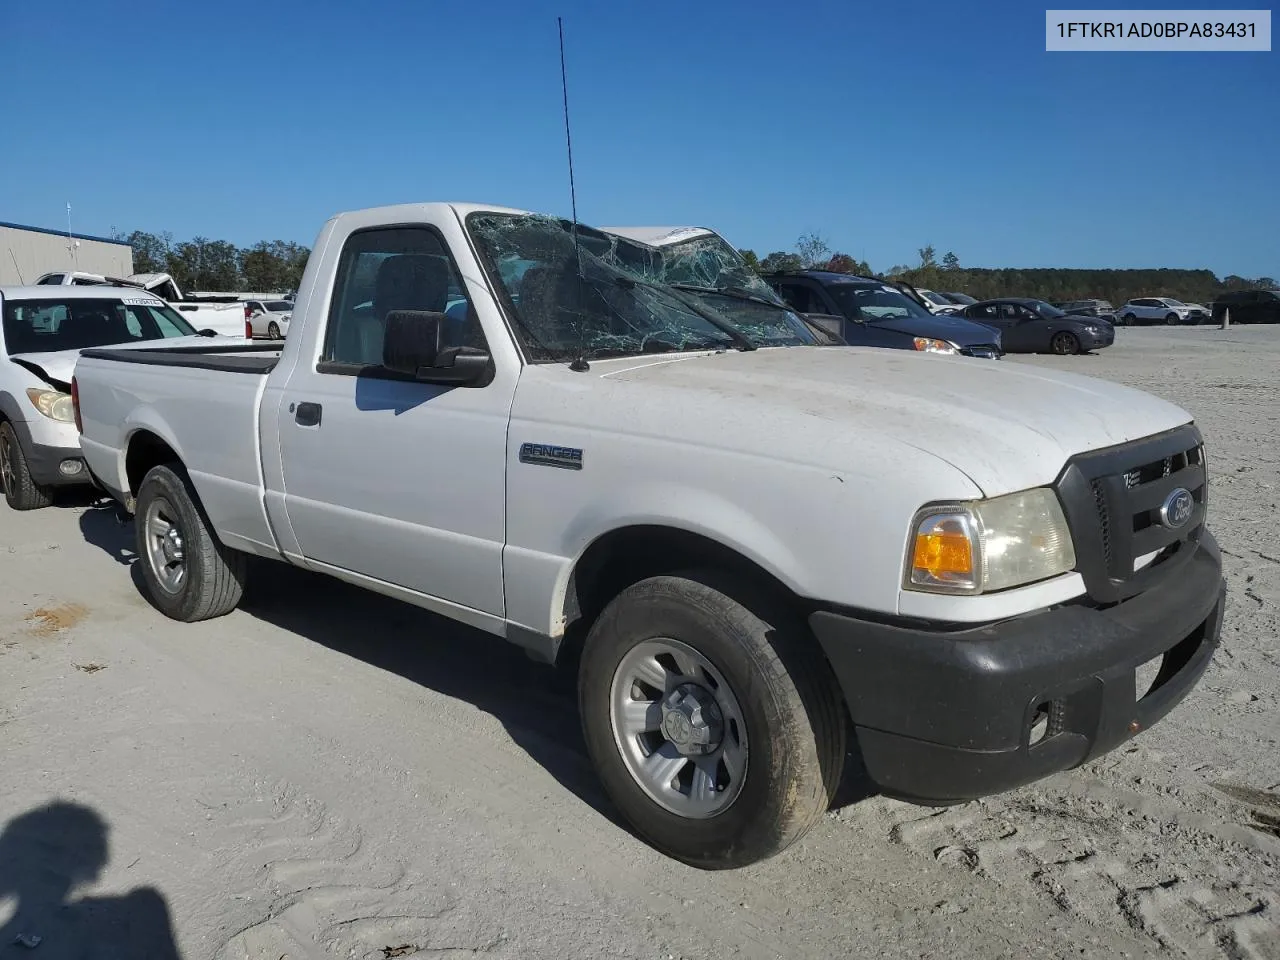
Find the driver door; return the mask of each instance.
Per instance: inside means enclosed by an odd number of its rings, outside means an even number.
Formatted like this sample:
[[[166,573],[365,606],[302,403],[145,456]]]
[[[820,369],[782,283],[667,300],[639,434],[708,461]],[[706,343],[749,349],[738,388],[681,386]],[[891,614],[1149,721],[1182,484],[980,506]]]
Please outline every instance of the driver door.
[[[277,409],[285,511],[303,557],[316,568],[351,572],[454,605],[496,616],[504,615],[502,554],[505,537],[506,434],[514,389],[514,373],[477,386],[443,386],[396,376],[382,366],[382,346],[388,314],[393,311],[426,311],[448,317],[448,337],[457,344],[484,345],[485,338],[442,232],[428,224],[362,229],[347,236],[338,264],[323,340],[291,373]]]
[[[1023,305],[1014,303],[1002,303],[1000,307],[1004,344],[1005,349],[1015,352],[1034,352],[1041,348],[1040,340],[1045,338],[1039,316]]]

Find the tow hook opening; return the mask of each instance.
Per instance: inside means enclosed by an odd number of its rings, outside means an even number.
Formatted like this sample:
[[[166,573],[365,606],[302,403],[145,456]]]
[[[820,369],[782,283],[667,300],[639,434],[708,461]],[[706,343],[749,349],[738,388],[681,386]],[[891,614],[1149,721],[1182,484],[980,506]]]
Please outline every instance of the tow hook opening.
[[[1033,712],[1029,726],[1028,745],[1033,746],[1045,739],[1049,728],[1049,703],[1045,702],[1036,706]]]
[[[1027,746],[1034,746],[1058,734],[1064,729],[1064,719],[1065,705],[1063,701],[1055,699],[1041,702],[1032,710],[1027,726]]]

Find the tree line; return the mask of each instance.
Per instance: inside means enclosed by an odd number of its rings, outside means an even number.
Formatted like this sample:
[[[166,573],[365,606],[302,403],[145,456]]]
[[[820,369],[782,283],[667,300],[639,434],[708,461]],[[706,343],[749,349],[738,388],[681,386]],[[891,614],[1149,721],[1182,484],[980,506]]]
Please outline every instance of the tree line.
[[[1280,289],[1274,277],[1246,278],[1232,274],[1220,279],[1210,269],[964,268],[955,252],[946,252],[939,261],[935,247],[927,245],[918,251],[918,265],[896,265],[882,275],[928,289],[968,294],[980,300],[1004,297],[1033,297],[1053,302],[1087,299],[1105,299],[1117,307],[1134,298],[1158,296],[1205,304],[1228,291],[1247,289]],[[750,248],[738,251],[757,273],[814,269],[878,277],[866,262],[832,250],[819,234],[810,233],[800,236],[793,251],[773,251],[762,259]]]
[[[135,273],[169,273],[183,291],[244,291],[286,293],[298,289],[310,252],[308,248],[289,241],[262,241],[250,247],[240,248],[226,241],[198,237],[177,243],[170,233],[154,234],[136,230],[128,234],[113,230],[111,238],[127,242],[132,248]]]
[[[965,293],[978,299],[1012,296],[1035,297],[1050,301],[1104,299],[1116,306],[1136,297],[1161,296],[1206,304],[1225,292],[1244,289],[1280,289],[1275,279],[1269,277],[1249,278],[1232,275],[1220,279],[1208,269],[965,268],[953,251],[938,259],[934,246],[927,245],[918,251],[919,264],[893,266],[883,275],[929,289]],[[112,237],[131,244],[136,273],[170,273],[183,290],[286,292],[297,290],[310,252],[308,248],[289,241],[263,241],[246,248],[202,237],[176,243],[171,233],[154,234],[136,230],[126,235],[113,229]],[[821,235],[813,231],[799,237],[793,250],[774,251],[761,258],[751,248],[738,251],[750,267],[759,274],[814,269],[864,276],[878,276],[867,262],[831,248]]]

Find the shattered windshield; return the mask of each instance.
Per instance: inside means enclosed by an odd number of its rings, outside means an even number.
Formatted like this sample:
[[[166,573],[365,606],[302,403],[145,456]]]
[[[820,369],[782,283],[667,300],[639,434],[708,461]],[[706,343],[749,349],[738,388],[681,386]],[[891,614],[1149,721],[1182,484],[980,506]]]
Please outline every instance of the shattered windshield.
[[[711,233],[654,248],[656,255],[649,262],[658,271],[654,277],[664,283],[677,286],[698,297],[704,305],[717,311],[760,346],[786,346],[809,345],[820,342],[810,327],[785,304],[774,290],[751,269],[736,250],[717,234]],[[620,245],[643,246],[622,239]]]
[[[577,251],[570,221],[540,215],[473,213],[466,220],[482,260],[514,315],[517,334],[532,362],[559,362],[580,357],[588,360],[639,354],[711,349],[747,349],[774,344],[778,339],[737,324],[720,302],[713,307],[697,294],[672,288],[662,281],[664,266],[662,250],[579,225]],[[791,343],[814,343],[817,339],[799,320],[799,329],[790,333]],[[770,305],[753,305],[757,310],[785,315]]]

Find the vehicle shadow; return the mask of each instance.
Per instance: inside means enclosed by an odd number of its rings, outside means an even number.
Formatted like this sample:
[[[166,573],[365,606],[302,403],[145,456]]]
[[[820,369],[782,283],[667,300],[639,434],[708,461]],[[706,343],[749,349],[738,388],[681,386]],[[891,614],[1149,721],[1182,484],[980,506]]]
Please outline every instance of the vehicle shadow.
[[[258,561],[251,568],[251,589],[241,609],[260,620],[452,698],[468,702],[499,719],[513,740],[570,791],[606,816],[617,819],[591,769],[580,727],[572,675],[529,659],[520,649],[502,639],[396,600],[384,597],[328,577],[278,563]]]
[[[325,576],[279,563],[253,558],[242,610],[253,617],[454,699],[463,700],[494,716],[523,750],[576,796],[615,822],[620,822],[594,774],[581,732],[573,663],[554,668],[529,659],[521,649],[502,639],[416,607]],[[112,505],[103,504],[84,511],[80,521],[83,536],[121,564],[128,565],[135,585],[146,598],[135,551],[132,523],[121,524]],[[833,807],[847,806],[873,794],[853,741]]]
[[[136,559],[134,529],[131,522],[122,522],[113,500],[107,499],[91,501],[83,511],[79,519],[79,525],[85,541],[97,546],[122,565],[131,565]]]
[[[109,860],[109,826],[95,810],[79,803],[56,801],[13,817],[0,831],[0,900],[12,903],[10,917],[0,922],[0,956],[8,957],[40,947],[39,957],[72,959],[107,950],[112,956],[175,960],[180,956],[175,942],[169,908],[164,897],[155,888],[145,887],[110,896],[82,896],[80,891],[97,883]]]

